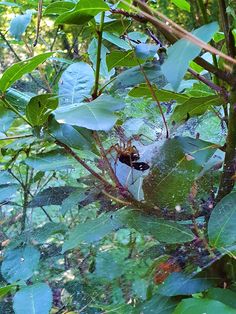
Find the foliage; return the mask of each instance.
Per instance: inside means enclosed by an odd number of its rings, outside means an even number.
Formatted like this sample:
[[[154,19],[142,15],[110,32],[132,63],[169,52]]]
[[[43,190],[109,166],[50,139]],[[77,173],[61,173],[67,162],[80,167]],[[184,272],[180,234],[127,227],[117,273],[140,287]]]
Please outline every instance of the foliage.
[[[1,54],[0,107],[0,313],[111,313],[179,313],[236,313],[235,292],[236,197],[235,188],[236,115],[235,111],[236,95],[236,10],[234,2],[229,0],[192,1],[185,0],[161,1],[114,1],[92,0],[40,1],[10,0],[0,2],[0,50]]]

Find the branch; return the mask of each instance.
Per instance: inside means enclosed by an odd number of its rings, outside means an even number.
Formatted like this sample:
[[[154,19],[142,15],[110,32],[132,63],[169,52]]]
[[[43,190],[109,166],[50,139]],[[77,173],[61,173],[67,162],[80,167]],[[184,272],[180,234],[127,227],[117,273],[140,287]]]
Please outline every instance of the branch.
[[[223,88],[215,84],[211,81],[207,79],[203,76],[199,74],[190,68],[188,70],[189,74],[190,73],[200,81],[202,82],[215,91],[221,96],[223,97],[226,104],[228,103],[229,99],[229,93]]]
[[[99,82],[100,74],[101,56],[102,40],[103,26],[104,22],[105,12],[102,12],[101,14],[100,27],[98,33],[98,38],[97,55],[96,65],[95,80],[95,85],[94,90],[92,96],[94,100],[98,95]]]
[[[119,181],[109,161],[106,155],[106,153],[103,146],[99,136],[98,132],[94,132],[93,134],[96,142],[98,144],[100,151],[102,157],[106,163],[110,173],[111,179],[113,180],[117,187],[123,189],[123,187]]]
[[[82,166],[96,178],[100,181],[107,187],[114,188],[114,186],[112,185],[107,181],[100,175],[91,168],[75,153],[70,147],[63,143],[58,140],[56,140],[55,143],[59,146],[65,149],[65,151],[81,164]]]
[[[114,9],[110,11],[114,14],[119,14],[123,15],[127,17],[130,17],[140,22],[145,23],[149,22],[159,31],[163,34],[166,39],[167,40],[172,44],[173,44],[179,39],[173,35],[170,29],[168,32],[162,25],[163,23],[160,22],[156,19],[149,20],[146,16],[145,18],[139,14],[129,13],[123,10],[114,10]],[[206,70],[212,73],[220,79],[230,84],[232,83],[233,78],[231,74],[231,73],[223,71],[217,68],[213,65],[200,57],[196,57],[194,60],[195,62]]]

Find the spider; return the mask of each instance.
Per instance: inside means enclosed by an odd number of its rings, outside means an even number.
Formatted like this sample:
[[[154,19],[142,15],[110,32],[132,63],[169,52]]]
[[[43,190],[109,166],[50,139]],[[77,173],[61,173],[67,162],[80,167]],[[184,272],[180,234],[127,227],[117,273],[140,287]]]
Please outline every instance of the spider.
[[[117,143],[118,144],[112,145],[109,150],[108,148],[107,154],[111,153],[112,150],[116,151],[117,155],[115,161],[115,165],[116,165],[118,160],[122,163],[126,164],[126,165],[139,171],[144,171],[150,168],[150,167],[147,163],[143,162],[139,162],[137,161],[141,158],[137,149],[133,144],[132,146],[131,140],[128,140],[126,145],[125,143],[121,144],[121,145]]]

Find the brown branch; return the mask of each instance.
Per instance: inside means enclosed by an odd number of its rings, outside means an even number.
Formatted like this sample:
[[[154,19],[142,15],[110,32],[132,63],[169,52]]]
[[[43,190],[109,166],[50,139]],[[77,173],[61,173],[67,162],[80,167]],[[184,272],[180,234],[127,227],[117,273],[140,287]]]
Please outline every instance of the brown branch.
[[[162,23],[156,19],[153,19],[149,20],[146,16],[145,18],[142,16],[138,14],[129,13],[124,11],[125,10],[112,10],[110,11],[114,14],[119,14],[124,15],[124,16],[133,18],[133,19],[138,21],[144,23],[150,22],[157,30],[161,32],[166,39],[168,41],[172,44],[174,44],[178,39],[177,37],[172,34],[171,29],[168,31],[163,27],[163,23]],[[220,79],[230,84],[232,83],[233,78],[231,74],[231,73],[223,71],[217,68],[213,65],[202,58],[197,56],[194,60],[195,62],[206,70],[212,73]]]
[[[114,186],[112,185],[107,181],[99,174],[96,172],[83,161],[70,147],[63,143],[58,140],[56,140],[55,143],[59,146],[65,149],[65,151],[81,164],[82,166],[96,178],[104,184],[106,188],[107,187],[114,188]]]
[[[106,155],[106,154],[105,150],[103,146],[100,138],[98,132],[94,132],[93,135],[97,144],[98,144],[101,155],[107,166],[110,174],[111,179],[112,179],[118,188],[122,188],[123,190],[123,187],[116,175]]]
[[[219,9],[221,18],[222,25],[225,36],[225,40],[227,48],[228,54],[233,58],[235,57],[236,53],[235,42],[231,27],[230,28],[230,23],[229,18],[226,11],[226,5],[225,0],[218,0]]]
[[[188,70],[189,74],[190,73],[200,81],[202,82],[209,87],[215,91],[221,96],[223,97],[226,104],[228,103],[229,99],[229,93],[223,88],[215,84],[211,81],[207,79],[203,76],[199,74],[190,68]]]
[[[161,26],[168,31],[174,33],[177,37],[182,38],[184,38],[196,45],[207,51],[211,52],[213,54],[218,55],[224,59],[232,63],[232,64],[236,64],[236,60],[234,58],[223,53],[219,50],[206,43],[190,33],[173,21],[160,12],[156,10],[154,10],[144,3],[139,0],[137,0],[138,3],[141,9],[142,9],[141,14],[145,16],[149,22],[154,22],[158,21]],[[165,21],[163,22],[162,22],[155,17],[155,15],[156,15],[163,20]],[[127,3],[123,0],[120,0],[125,3]],[[131,5],[132,8],[136,8],[135,7]]]

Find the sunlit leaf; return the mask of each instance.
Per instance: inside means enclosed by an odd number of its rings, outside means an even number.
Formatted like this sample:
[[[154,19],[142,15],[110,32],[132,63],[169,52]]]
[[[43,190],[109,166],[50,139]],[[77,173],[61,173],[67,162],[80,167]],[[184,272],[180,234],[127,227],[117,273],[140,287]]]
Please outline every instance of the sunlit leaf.
[[[207,290],[207,289],[213,285],[213,282],[209,280],[201,278],[188,278],[188,276],[178,272],[176,272],[169,275],[169,276],[159,288],[158,291],[161,295],[167,296],[186,295],[192,295],[192,294]]]
[[[122,221],[130,228],[133,228],[140,232],[144,234],[150,234],[158,240],[167,243],[183,243],[192,241],[194,238],[194,236],[190,229],[176,222],[164,220],[165,219],[155,219],[151,216],[145,215],[135,211],[131,211],[123,218],[126,220]]]
[[[12,250],[8,250],[5,255],[2,264],[1,268],[1,272],[3,276],[7,281],[7,282],[12,283],[18,280],[26,280],[30,278],[33,274],[33,272],[37,269],[39,261],[40,256],[40,252],[35,248],[31,246],[27,246],[25,247],[17,248]]]
[[[74,63],[67,67],[67,69],[63,73],[60,80],[59,85],[59,106],[65,106],[80,102],[84,100],[85,98],[89,98],[91,90],[94,84],[95,79],[94,76],[94,72],[90,65],[84,62],[77,62],[79,63]]]
[[[173,314],[186,314],[184,313],[198,314],[202,313],[213,314],[217,313],[232,314],[236,313],[236,310],[218,301],[205,299],[193,298],[189,298],[191,299],[185,299],[181,301],[174,311]]]
[[[55,116],[58,122],[65,123],[82,127],[93,130],[102,130],[107,131],[111,129],[114,125],[118,118],[114,113],[114,112],[124,108],[124,104],[120,100],[116,99],[111,96],[107,95],[102,95],[94,100],[95,101],[84,103],[76,104],[69,106],[65,106],[60,108],[55,112]]]
[[[236,192],[233,192],[224,197],[219,203],[217,203],[212,212],[210,218],[208,225],[208,233],[210,241],[212,245],[217,248],[227,247],[236,243],[236,231],[235,227],[236,221]]]
[[[0,91],[5,92],[13,83],[19,79],[24,75],[34,70],[35,69],[46,60],[51,56],[53,55],[53,52],[46,52],[48,53],[41,54],[23,61],[16,63],[6,69],[2,76],[0,80]]]
[[[47,284],[43,283],[36,283],[36,284],[22,288],[16,293],[13,299],[13,306],[15,314],[48,314],[51,308],[52,304],[52,292],[50,288]]]
[[[197,57],[201,50],[201,47],[197,46],[191,42],[185,39],[180,39],[168,49],[168,57],[162,66],[163,73],[174,89],[177,90],[187,70],[190,61]],[[209,24],[204,25],[192,32],[192,34],[207,43],[211,39],[213,35],[218,29],[218,22],[214,22]],[[178,62],[175,61],[178,60]]]
[[[26,116],[28,120],[31,124],[33,126],[40,126],[44,124],[47,120],[51,112],[57,108],[58,103],[58,99],[53,96],[55,95],[51,94],[42,94],[44,95],[39,95],[31,98],[26,108]]]

